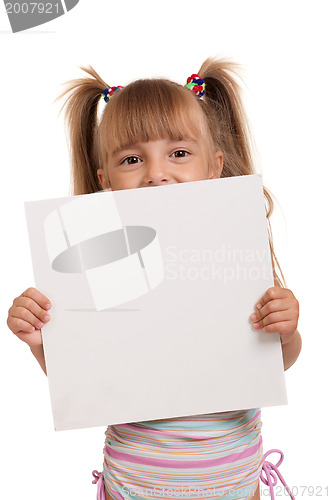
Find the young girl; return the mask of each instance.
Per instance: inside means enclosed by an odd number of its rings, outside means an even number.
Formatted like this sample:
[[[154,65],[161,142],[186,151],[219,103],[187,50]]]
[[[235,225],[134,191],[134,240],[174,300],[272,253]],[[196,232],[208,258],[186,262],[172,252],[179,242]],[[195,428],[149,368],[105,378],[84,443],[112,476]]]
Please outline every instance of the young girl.
[[[234,73],[235,65],[222,60],[209,59],[204,62],[197,75],[192,75],[185,86],[163,79],[138,80],[124,87],[109,87],[92,68],[84,69],[91,77],[72,81],[59,98],[67,96],[65,103],[71,143],[74,195],[91,193],[104,189],[118,190],[250,174],[255,173],[250,152],[248,128]],[[278,469],[284,457],[279,450],[271,450],[263,455],[261,431],[260,408],[107,426],[103,474],[93,470],[98,499],[117,500],[150,497],[172,499],[183,496],[192,498],[259,499],[259,478],[270,487],[271,496],[278,475],[289,494],[293,498]],[[280,333],[285,371],[295,362],[301,349],[301,338],[297,328],[299,309],[298,302],[291,291],[283,286],[284,279],[274,252],[269,219],[273,209],[273,201],[268,191],[264,188],[275,284],[259,300],[254,311],[248,311],[255,329]],[[8,327],[22,340],[27,343],[46,374],[41,329],[50,318],[48,312],[51,307],[50,301],[36,289],[30,288],[15,299],[9,311]],[[265,458],[274,451],[281,453],[281,460],[275,465]],[[102,98],[104,107],[99,124],[98,107]],[[278,266],[283,282],[275,271]]]

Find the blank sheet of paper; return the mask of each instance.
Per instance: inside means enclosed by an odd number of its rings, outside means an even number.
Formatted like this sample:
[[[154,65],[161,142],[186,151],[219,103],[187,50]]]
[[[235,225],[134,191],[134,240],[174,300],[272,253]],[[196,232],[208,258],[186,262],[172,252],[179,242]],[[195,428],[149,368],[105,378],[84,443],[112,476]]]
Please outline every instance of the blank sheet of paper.
[[[55,430],[63,430],[287,404],[280,335],[253,330],[249,317],[257,301],[269,287],[274,286],[261,176],[250,175],[144,188],[103,192],[67,198],[29,202],[25,204],[36,287],[52,301],[51,320],[42,333]]]

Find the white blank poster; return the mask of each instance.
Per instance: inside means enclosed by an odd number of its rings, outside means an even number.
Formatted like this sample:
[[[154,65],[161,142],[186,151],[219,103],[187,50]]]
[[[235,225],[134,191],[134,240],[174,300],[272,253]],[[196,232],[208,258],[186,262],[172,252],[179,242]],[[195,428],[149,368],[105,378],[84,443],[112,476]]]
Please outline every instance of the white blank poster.
[[[280,335],[253,330],[249,317],[257,301],[269,287],[274,286],[264,203],[262,180],[258,174],[145,188],[103,192],[67,198],[29,202],[25,204],[36,287],[52,301],[51,320],[42,333],[55,430],[63,430],[287,404]]]

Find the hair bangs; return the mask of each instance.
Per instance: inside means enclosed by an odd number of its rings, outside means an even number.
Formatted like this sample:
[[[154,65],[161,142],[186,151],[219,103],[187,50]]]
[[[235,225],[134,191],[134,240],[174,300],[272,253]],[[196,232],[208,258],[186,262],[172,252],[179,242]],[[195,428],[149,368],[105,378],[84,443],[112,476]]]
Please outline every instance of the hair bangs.
[[[187,89],[169,80],[156,79],[140,80],[134,82],[115,94],[107,105],[99,129],[101,151],[104,150],[106,160],[107,155],[132,144],[157,140],[168,138],[172,140],[180,140],[190,137],[196,138],[201,136],[205,128],[203,123],[205,118],[195,96]]]

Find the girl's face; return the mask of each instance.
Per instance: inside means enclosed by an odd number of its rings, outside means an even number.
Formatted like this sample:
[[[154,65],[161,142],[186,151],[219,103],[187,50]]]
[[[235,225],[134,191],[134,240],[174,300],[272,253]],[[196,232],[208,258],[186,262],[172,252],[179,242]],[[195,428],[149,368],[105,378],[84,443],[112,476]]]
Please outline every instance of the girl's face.
[[[99,181],[103,189],[119,190],[143,187],[157,186],[216,178],[220,177],[223,164],[223,156],[221,151],[216,151],[214,165],[208,166],[208,155],[203,140],[198,140],[193,137],[189,136],[181,140],[164,139],[132,144],[126,146],[120,150],[114,151],[108,156],[108,162],[105,168],[97,171]]]

